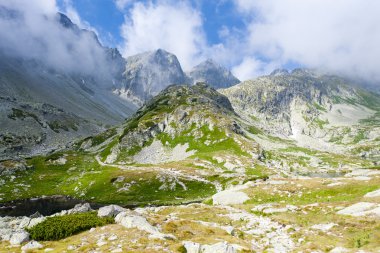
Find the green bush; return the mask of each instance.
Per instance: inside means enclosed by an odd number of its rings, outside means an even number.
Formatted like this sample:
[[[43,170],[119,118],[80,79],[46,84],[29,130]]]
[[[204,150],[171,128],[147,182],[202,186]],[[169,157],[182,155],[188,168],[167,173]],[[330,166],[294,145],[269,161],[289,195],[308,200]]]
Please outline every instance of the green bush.
[[[42,241],[48,241],[59,240],[89,229],[93,227],[101,226],[113,223],[114,219],[109,217],[103,218],[98,217],[96,212],[88,212],[86,213],[72,214],[61,216],[49,217],[44,221],[29,229],[30,236],[33,240]]]

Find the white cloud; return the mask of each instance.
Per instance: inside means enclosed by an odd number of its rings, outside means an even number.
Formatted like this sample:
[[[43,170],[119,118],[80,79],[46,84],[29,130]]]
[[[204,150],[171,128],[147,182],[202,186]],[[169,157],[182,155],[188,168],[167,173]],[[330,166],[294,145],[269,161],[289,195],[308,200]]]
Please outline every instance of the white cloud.
[[[114,0],[116,7],[120,10],[124,10],[126,7],[134,2],[134,0]]]
[[[258,0],[254,1],[244,0],[235,0],[236,5],[248,22],[247,36],[240,41],[247,49],[250,57],[263,57],[271,62],[285,63],[290,61],[297,62],[307,67],[323,69],[362,78],[371,81],[380,81],[380,74],[379,70],[380,64],[380,25],[380,16],[377,12],[380,8],[380,1],[372,0],[361,1],[355,0]],[[252,68],[252,76],[257,71]],[[247,70],[250,62],[246,60]],[[244,60],[239,69],[244,69],[242,65]]]
[[[100,66],[104,66],[105,56],[104,52],[99,46],[91,33],[79,33],[71,29],[64,28],[59,22],[57,14],[58,10],[57,3],[53,0],[35,0],[31,1],[15,0],[10,1],[6,0],[0,0],[0,35],[1,33],[0,47],[1,51],[13,56],[21,57],[25,59],[34,59],[42,62],[50,67],[66,71],[88,73],[97,73],[101,72]]]
[[[239,64],[233,67],[232,72],[241,80],[246,80],[255,77],[267,74],[273,70],[276,66],[276,64],[272,63],[267,63],[259,60],[254,57],[245,57]]]
[[[145,4],[137,3],[130,9],[130,13],[125,16],[125,23],[121,26],[122,36],[125,40],[121,50],[124,56],[127,56],[150,50],[161,48],[173,53],[178,57],[184,69],[188,69],[198,63],[208,49],[202,25],[203,23],[201,13],[194,9],[188,4],[184,2],[176,2],[160,1],[157,3],[150,2]]]

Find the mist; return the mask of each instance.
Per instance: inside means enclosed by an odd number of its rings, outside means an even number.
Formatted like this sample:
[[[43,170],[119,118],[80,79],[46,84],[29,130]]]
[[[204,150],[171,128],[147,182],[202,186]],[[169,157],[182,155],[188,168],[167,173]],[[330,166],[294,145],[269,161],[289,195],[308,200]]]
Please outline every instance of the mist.
[[[56,70],[67,73],[78,73],[86,75],[105,75],[109,71],[105,68],[106,54],[104,48],[102,48],[93,32],[86,31],[82,30],[75,25],[74,27],[66,27],[61,24],[57,6],[55,1],[48,1],[40,0],[32,1],[14,0],[10,1],[6,0],[0,0],[0,51],[7,56],[21,58],[27,60],[34,60]]]

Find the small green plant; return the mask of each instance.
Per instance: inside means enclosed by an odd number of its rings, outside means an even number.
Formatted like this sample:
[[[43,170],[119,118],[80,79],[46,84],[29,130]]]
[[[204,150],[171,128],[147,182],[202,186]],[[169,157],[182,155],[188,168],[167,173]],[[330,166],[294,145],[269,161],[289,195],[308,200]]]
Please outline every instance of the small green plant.
[[[86,213],[72,214],[61,216],[49,217],[44,221],[29,229],[27,229],[30,234],[30,236],[33,240],[44,241],[50,241],[59,240],[89,229],[93,227],[102,226],[113,223],[114,222],[113,218],[108,217],[106,218],[101,218],[97,216],[96,212],[88,212]]]

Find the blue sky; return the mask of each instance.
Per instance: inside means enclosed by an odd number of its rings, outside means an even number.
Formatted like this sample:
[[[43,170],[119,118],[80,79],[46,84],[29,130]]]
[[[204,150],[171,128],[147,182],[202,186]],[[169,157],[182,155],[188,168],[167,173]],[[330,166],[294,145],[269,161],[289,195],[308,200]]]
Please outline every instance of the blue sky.
[[[73,6],[80,16],[82,20],[87,22],[98,31],[99,35],[107,46],[114,47],[119,45],[123,42],[123,38],[120,35],[120,28],[124,21],[124,15],[128,15],[129,9],[133,8],[133,3],[136,2],[147,3],[150,1],[131,1],[124,10],[118,9],[114,0],[74,0],[69,2]],[[244,25],[244,22],[239,15],[234,6],[233,2],[229,1],[224,1],[212,0],[210,1],[189,1],[192,7],[199,10],[202,14],[203,22],[203,26],[207,36],[208,41],[213,44],[220,43],[221,41],[218,32],[224,26],[231,28],[243,29]],[[58,0],[57,3],[60,8],[64,11],[67,1],[63,0]]]

